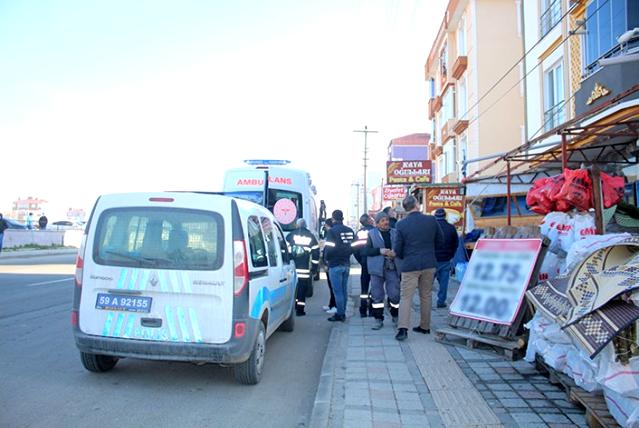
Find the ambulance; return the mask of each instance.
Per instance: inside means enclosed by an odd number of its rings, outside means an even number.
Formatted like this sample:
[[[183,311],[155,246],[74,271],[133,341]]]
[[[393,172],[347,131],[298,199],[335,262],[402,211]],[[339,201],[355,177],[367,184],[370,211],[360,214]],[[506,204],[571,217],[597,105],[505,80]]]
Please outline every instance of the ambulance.
[[[290,161],[284,160],[246,160],[247,166],[227,170],[224,181],[224,194],[263,205],[272,212],[284,231],[285,235],[296,228],[296,221],[301,218],[305,220],[308,229],[318,238],[320,227],[315,199],[316,190],[307,171],[287,167]]]

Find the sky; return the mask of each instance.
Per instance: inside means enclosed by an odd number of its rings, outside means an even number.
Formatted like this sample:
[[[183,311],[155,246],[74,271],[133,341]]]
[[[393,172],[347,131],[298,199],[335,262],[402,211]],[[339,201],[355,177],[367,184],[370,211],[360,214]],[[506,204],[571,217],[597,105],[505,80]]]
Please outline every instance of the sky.
[[[65,0],[0,0],[0,137],[2,152],[0,212],[8,212],[14,200],[31,196],[47,200],[50,222],[63,217],[69,207],[89,209],[100,194],[137,191],[185,190],[221,190],[225,168],[242,166],[243,159],[289,159],[294,167],[308,170],[329,211],[349,208],[354,181],[362,181],[364,134],[352,132],[365,127],[379,132],[368,136],[368,183],[370,188],[384,178],[387,148],[391,139],[429,130],[424,64],[442,19],[447,0],[182,0],[178,1],[144,0],[77,1]]]

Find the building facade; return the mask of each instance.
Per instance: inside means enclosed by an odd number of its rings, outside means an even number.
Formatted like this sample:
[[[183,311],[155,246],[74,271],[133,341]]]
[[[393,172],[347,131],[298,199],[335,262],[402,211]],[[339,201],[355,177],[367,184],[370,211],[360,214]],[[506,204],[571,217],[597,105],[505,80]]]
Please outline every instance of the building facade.
[[[523,55],[521,5],[519,0],[450,0],[437,36],[428,56],[425,68],[425,76],[430,88],[430,95],[428,112],[432,127],[431,154],[438,182],[455,182],[481,167],[482,162],[473,160],[497,155],[520,145],[524,140],[524,88],[522,79],[523,69],[516,67],[506,74]]]

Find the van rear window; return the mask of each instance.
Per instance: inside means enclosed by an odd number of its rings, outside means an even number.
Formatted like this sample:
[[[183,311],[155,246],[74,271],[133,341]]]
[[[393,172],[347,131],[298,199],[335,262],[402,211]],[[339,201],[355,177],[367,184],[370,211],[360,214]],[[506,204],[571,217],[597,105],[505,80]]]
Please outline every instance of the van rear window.
[[[217,270],[222,266],[224,249],[224,220],[220,214],[206,211],[170,208],[119,208],[106,210],[101,214],[97,225],[93,251],[93,256],[96,263],[103,265],[184,270]]]

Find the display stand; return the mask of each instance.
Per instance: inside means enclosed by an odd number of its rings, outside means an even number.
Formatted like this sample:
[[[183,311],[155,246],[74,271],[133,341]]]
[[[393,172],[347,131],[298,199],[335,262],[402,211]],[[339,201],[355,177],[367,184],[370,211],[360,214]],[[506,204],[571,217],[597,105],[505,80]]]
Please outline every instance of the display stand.
[[[523,324],[532,317],[532,312],[528,304],[522,304],[513,321],[510,325],[503,325],[459,316],[449,315],[449,328],[436,329],[436,340],[450,344],[461,344],[473,349],[477,348],[479,344],[487,345],[500,354],[511,360],[521,358],[527,342],[527,335],[523,330]],[[540,250],[526,290],[537,284],[540,270],[550,243],[548,239],[543,239]]]

